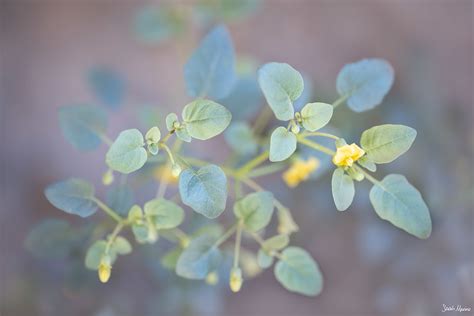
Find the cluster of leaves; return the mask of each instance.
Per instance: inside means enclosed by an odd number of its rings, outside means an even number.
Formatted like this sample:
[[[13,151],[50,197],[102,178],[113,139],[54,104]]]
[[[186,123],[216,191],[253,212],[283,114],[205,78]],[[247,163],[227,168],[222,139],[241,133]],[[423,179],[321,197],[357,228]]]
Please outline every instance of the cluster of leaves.
[[[102,108],[82,105],[61,108],[59,115],[61,127],[67,140],[80,151],[94,150],[104,141],[109,147],[104,161],[108,167],[103,179],[105,186],[114,182],[114,173],[129,174],[139,171],[152,172],[144,166],[158,162],[161,172],[157,196],[141,205],[134,203],[132,189],[124,183],[111,188],[105,203],[95,195],[94,185],[82,179],[71,178],[46,187],[45,195],[54,206],[70,214],[88,218],[101,208],[116,224],[112,232],[95,241],[86,252],[85,264],[88,269],[98,270],[101,281],[106,282],[110,276],[110,269],[119,256],[132,253],[132,244],[122,235],[128,227],[136,242],[154,244],[162,238],[178,244],[162,257],[162,264],[183,278],[204,280],[213,283],[228,251],[226,245],[235,234],[232,268],[228,271],[230,288],[234,291],[240,290],[243,280],[257,274],[245,268],[252,265],[259,271],[274,266],[275,277],[286,290],[314,297],[322,291],[323,278],[318,265],[308,252],[301,248],[289,245],[291,234],[299,230],[289,211],[272,193],[260,187],[255,178],[277,172],[290,165],[294,172],[289,175],[302,182],[315,167],[308,168],[301,161],[298,144],[332,157],[335,167],[332,179],[332,193],[337,210],[346,210],[351,204],[355,194],[354,181],[367,179],[373,183],[370,200],[377,214],[394,225],[420,238],[427,238],[431,231],[431,221],[428,209],[419,192],[401,175],[389,175],[380,181],[371,176],[377,165],[391,162],[408,150],[415,139],[416,130],[400,125],[383,125],[370,128],[362,134],[359,145],[349,145],[340,137],[320,130],[330,122],[335,108],[344,102],[356,112],[366,111],[381,103],[393,83],[393,70],[385,60],[369,59],[346,65],[337,76],[337,88],[340,98],[333,103],[311,102],[295,108],[295,104],[304,92],[304,80],[299,72],[286,63],[267,63],[258,70],[258,85],[277,120],[288,122],[286,127],[278,126],[269,137],[260,125],[268,123],[265,108],[253,127],[240,120],[230,125],[234,112],[221,104],[232,104],[232,95],[239,97],[243,80],[235,73],[235,59],[233,45],[226,27],[218,26],[205,37],[185,65],[184,73],[188,94],[196,99],[183,107],[180,119],[174,112],[165,117],[166,134],[156,125],[144,134],[138,129],[123,130],[112,142],[106,135],[107,115]],[[185,154],[181,149],[186,142],[207,140],[224,132],[228,126],[225,139],[236,154],[229,163],[219,166]],[[227,208],[230,195],[233,203],[234,219],[225,230],[220,223],[186,234],[185,206],[207,219],[215,221]],[[258,251],[254,253],[243,248],[243,235],[258,243]],[[165,198],[167,184],[178,181],[178,194],[173,198]],[[266,237],[274,212],[278,220],[277,233]],[[35,232],[35,239],[47,238],[49,233],[43,229]],[[330,140],[329,146],[313,140],[319,137]]]

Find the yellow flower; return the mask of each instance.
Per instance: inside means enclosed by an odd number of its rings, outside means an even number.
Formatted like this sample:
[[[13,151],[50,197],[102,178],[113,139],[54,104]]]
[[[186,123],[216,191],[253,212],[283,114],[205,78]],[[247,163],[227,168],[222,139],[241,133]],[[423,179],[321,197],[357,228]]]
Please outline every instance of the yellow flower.
[[[345,145],[337,148],[337,151],[332,160],[335,165],[340,166],[346,166],[351,167],[355,161],[356,161],[360,158],[365,154],[365,151],[359,147],[359,146],[354,143],[350,145]]]
[[[108,260],[101,260],[98,270],[98,274],[99,278],[102,283],[106,283],[109,279],[111,275],[111,266]]]
[[[170,184],[172,184],[176,185],[178,182],[179,173],[177,177],[173,172],[172,168],[168,165],[164,165],[160,167],[156,169],[155,168],[154,176],[156,180],[160,181],[162,180]]]
[[[229,284],[232,291],[233,292],[239,292],[241,288],[243,282],[241,269],[237,267],[238,268],[232,268],[230,276]]]
[[[283,178],[287,185],[292,188],[297,186],[301,182],[307,180],[310,174],[320,166],[320,162],[317,158],[311,157],[306,161],[297,159],[290,167],[287,171],[283,173]]]

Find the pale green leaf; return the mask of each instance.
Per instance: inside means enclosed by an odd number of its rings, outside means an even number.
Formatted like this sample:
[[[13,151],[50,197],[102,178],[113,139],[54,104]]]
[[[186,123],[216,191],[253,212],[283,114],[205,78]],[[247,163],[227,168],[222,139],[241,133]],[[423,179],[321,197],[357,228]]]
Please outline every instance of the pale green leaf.
[[[79,105],[75,106],[67,106],[59,109],[59,120],[61,128],[65,138],[76,148],[83,151],[88,151],[96,149],[102,142],[102,138],[105,133],[107,125],[107,116],[104,109],[97,107],[85,105]]]
[[[125,174],[128,174],[141,168],[147,162],[147,151],[143,148],[144,144],[143,135],[136,129],[130,129],[121,132],[109,149],[106,155],[106,164],[112,169]]]
[[[385,96],[389,91],[394,81],[394,72],[392,66],[386,61],[382,59],[365,59],[357,62],[345,65],[339,73],[337,79],[337,90],[340,95],[348,97],[347,102],[348,106],[353,110],[357,112],[361,112],[369,110],[380,104]]]
[[[90,183],[81,179],[71,178],[64,181],[60,181],[50,185],[45,190],[45,195],[49,202],[57,208],[68,213],[80,216],[81,217],[86,217],[94,214],[97,210],[97,204],[93,201],[94,195],[94,186]]]
[[[156,144],[160,141],[161,137],[161,132],[158,127],[154,126],[148,130],[145,136],[145,137],[147,144]]]
[[[289,131],[283,127],[277,127],[273,132],[271,136],[270,145],[270,149],[269,160],[273,162],[283,161],[290,157],[296,149],[297,145],[297,138],[295,134]]]
[[[232,117],[231,113],[223,106],[213,101],[200,99],[187,104],[183,110],[182,115],[187,131],[191,137],[202,140],[206,140],[215,136],[221,133],[226,129],[230,122]]]
[[[287,234],[283,234],[281,235],[277,235],[270,238],[264,241],[262,246],[266,251],[279,250],[280,250],[288,246],[289,242],[289,238]]]
[[[333,173],[331,182],[332,190],[332,194],[337,210],[342,211],[346,210],[351,205],[354,198],[355,192],[354,184],[352,178],[348,175],[345,174],[343,168],[336,168]]]
[[[162,266],[170,270],[175,270],[179,258],[183,251],[183,249],[179,247],[177,247],[165,253],[160,260],[160,262]]]
[[[227,142],[232,149],[237,153],[241,155],[252,155],[256,153],[258,148],[258,144],[253,134],[252,129],[247,123],[243,122],[237,122],[232,124],[231,124],[224,134]]]
[[[183,141],[187,142],[191,142],[192,139],[186,128],[186,126],[185,125],[176,129],[176,136]]]
[[[146,243],[149,241],[149,235],[147,226],[146,226],[142,224],[134,224],[136,225],[132,225],[132,231],[137,242],[141,244]]]
[[[261,67],[258,72],[258,81],[261,89],[268,103],[278,120],[286,121],[291,120],[294,116],[294,111],[293,102],[302,94],[304,87],[304,82],[300,73],[288,64],[284,63],[268,63]]]
[[[288,291],[310,296],[316,296],[321,292],[323,285],[323,278],[318,266],[311,256],[303,249],[296,247],[289,247],[282,252],[282,259],[279,260],[275,266],[274,273],[276,278]]]
[[[193,240],[192,240],[188,247],[183,251],[178,260],[176,267],[176,273],[182,277],[192,279],[204,279],[209,273],[214,271],[218,268],[221,261],[221,254],[218,248],[214,246],[216,239],[211,236],[203,235]]]
[[[97,270],[101,261],[101,259],[105,253],[106,245],[107,247],[107,242],[104,240],[99,240],[95,242],[95,243],[91,245],[86,254],[85,260],[85,264],[86,268],[93,270]],[[116,260],[116,256],[112,254],[110,254],[111,264]]]
[[[132,249],[132,247],[128,240],[121,236],[117,236],[112,243],[110,248],[110,252],[113,253],[120,255],[125,255],[131,253]]]
[[[234,212],[235,216],[243,221],[245,228],[251,231],[257,231],[267,226],[270,222],[274,207],[273,202],[273,196],[271,192],[263,191],[259,192],[256,192],[249,194],[234,204]]]
[[[166,117],[165,122],[166,120],[166,126],[168,131],[171,131],[177,127],[178,124],[179,126],[178,116],[175,114],[177,113],[169,113]]]
[[[316,131],[320,129],[326,125],[330,121],[333,114],[333,106],[329,104],[318,102],[314,103],[309,103],[305,105],[301,111],[302,124],[305,129],[312,132]]]
[[[373,186],[370,192],[370,200],[377,214],[383,219],[388,221],[397,227],[419,238],[424,239],[428,238],[431,234],[432,226],[430,214],[427,206],[418,190],[410,184],[403,175],[392,174],[385,177],[380,183]]]
[[[154,199],[147,202],[144,206],[144,211],[146,215],[150,217],[156,228],[157,229],[169,229],[174,228],[180,225],[184,219],[184,210],[179,206],[173,202],[162,198],[158,199]]]
[[[366,169],[370,171],[375,172],[377,168],[375,163],[366,155],[362,156],[357,162],[357,163]]]
[[[274,258],[266,253],[263,249],[259,249],[257,256],[257,262],[260,268],[265,269],[269,267],[273,264]]]
[[[224,172],[218,166],[212,165],[208,165],[196,171],[191,168],[189,168],[181,172],[179,182],[179,190],[182,201],[184,204],[190,207],[195,211],[209,218],[215,218],[221,214],[225,209],[227,197],[227,180]]]
[[[66,257],[70,254],[72,249],[71,244],[73,232],[68,222],[57,219],[47,219],[35,226],[29,233],[25,241],[25,248],[35,256],[42,259],[61,259]]]
[[[417,134],[416,130],[410,127],[402,125],[385,124],[373,127],[363,132],[361,138],[361,147],[366,151],[367,155],[373,162],[381,164],[391,162],[407,151],[413,143]]]

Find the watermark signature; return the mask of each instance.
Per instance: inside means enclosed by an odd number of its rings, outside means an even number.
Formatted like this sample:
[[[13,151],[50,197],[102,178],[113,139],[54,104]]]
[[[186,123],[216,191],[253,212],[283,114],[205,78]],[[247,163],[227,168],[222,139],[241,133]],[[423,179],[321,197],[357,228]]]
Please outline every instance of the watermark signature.
[[[464,306],[460,305],[450,305],[442,304],[442,312],[471,312],[471,307]]]

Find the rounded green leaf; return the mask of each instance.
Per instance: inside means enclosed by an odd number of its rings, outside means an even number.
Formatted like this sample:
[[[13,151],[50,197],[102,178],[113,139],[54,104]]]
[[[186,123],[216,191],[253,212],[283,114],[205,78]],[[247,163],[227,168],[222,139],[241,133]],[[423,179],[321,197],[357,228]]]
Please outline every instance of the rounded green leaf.
[[[224,172],[217,166],[213,165],[209,165],[194,171],[191,167],[181,172],[179,182],[179,190],[182,201],[184,204],[190,207],[195,211],[209,218],[215,218],[221,214],[225,209],[227,197],[227,180]]]
[[[234,49],[228,30],[223,26],[218,26],[213,29],[202,41],[199,46],[194,52],[186,64],[184,69],[184,73],[188,94],[193,97],[198,97],[207,96],[213,99],[218,99],[226,97],[231,91],[236,80],[235,70]]]
[[[267,226],[271,219],[273,213],[274,205],[273,194],[270,192],[263,191],[259,192],[256,192],[249,194],[234,204],[234,212],[235,216],[243,221],[245,228],[251,231],[257,231]]]
[[[192,139],[187,130],[185,125],[184,125],[177,129],[176,130],[176,136],[183,141],[187,142],[191,142]]]
[[[156,144],[160,141],[161,137],[161,132],[158,127],[154,126],[148,130],[145,136],[145,138],[147,142],[147,144]]]
[[[170,270],[175,270],[179,258],[183,251],[183,249],[179,247],[177,247],[167,252],[161,257],[160,262],[162,266]]]
[[[77,149],[83,151],[88,151],[96,149],[102,142],[101,138],[105,133],[107,125],[107,116],[104,109],[97,107],[85,105],[78,105],[76,106],[71,106],[61,107],[59,110],[59,120],[61,128],[65,138]]]
[[[280,250],[288,246],[289,242],[289,236],[285,234],[280,234],[282,235],[277,235],[270,238],[264,241],[262,246],[266,251],[279,250]]]
[[[407,151],[413,143],[417,134],[416,130],[410,127],[402,125],[385,124],[373,127],[363,132],[361,138],[361,147],[366,151],[367,155],[373,162],[381,164],[391,162]]]
[[[296,149],[297,145],[297,138],[295,134],[289,131],[283,127],[277,127],[273,132],[271,136],[270,143],[270,149],[269,160],[273,162],[283,161],[290,157]]]
[[[184,210],[179,206],[173,202],[162,198],[158,199],[154,199],[147,202],[144,206],[144,211],[147,216],[150,216],[157,230],[158,229],[169,229],[174,228],[180,225],[184,219]]]
[[[258,81],[261,89],[268,103],[278,120],[287,121],[294,117],[294,110],[293,103],[302,94],[304,87],[304,82],[300,73],[288,64],[272,62],[273,63],[268,63],[261,67],[258,72]]]
[[[94,186],[88,182],[77,178],[71,178],[64,181],[60,181],[50,185],[45,190],[45,195],[49,202],[57,208],[68,213],[80,216],[81,217],[86,217],[95,213],[97,209],[97,204],[93,201],[94,195]]]
[[[339,73],[337,79],[337,90],[340,95],[348,97],[347,102],[348,106],[353,110],[357,112],[361,112],[369,110],[380,104],[385,96],[389,91],[394,81],[394,72],[392,66],[386,61],[382,59],[365,59],[357,62],[345,65]]]
[[[176,125],[179,124],[178,118],[176,114],[174,113],[169,113],[166,117],[165,122],[166,120],[166,126],[168,131],[175,129]]]
[[[121,132],[109,149],[106,155],[106,164],[112,169],[125,174],[128,174],[141,168],[147,162],[147,151],[143,148],[144,144],[143,136],[139,130],[135,129],[130,129]]]
[[[334,170],[331,183],[332,187],[332,194],[337,210],[342,211],[346,210],[351,205],[354,198],[355,192],[354,184],[352,179],[348,174],[347,176],[342,168],[338,168]]]
[[[230,122],[232,117],[231,113],[223,106],[213,101],[200,99],[187,104],[183,110],[182,115],[184,121],[186,125],[187,132],[194,138],[202,140],[206,140],[215,136],[221,133],[226,129]]]
[[[108,243],[104,240],[100,240],[91,245],[86,254],[85,260],[85,264],[86,268],[93,270],[97,270],[101,261],[102,256],[104,255],[107,244]],[[112,261],[111,264],[115,260],[115,256],[110,256]]]
[[[149,237],[148,228],[143,224],[134,224],[136,225],[132,225],[132,231],[137,242],[141,244],[145,243],[149,241]]]
[[[323,285],[323,278],[318,266],[311,256],[303,249],[296,247],[289,247],[282,252],[282,259],[279,260],[275,266],[274,273],[276,278],[288,291],[310,296],[316,296],[321,292]]]
[[[231,124],[225,133],[225,138],[230,147],[237,153],[241,155],[252,155],[256,153],[258,148],[258,144],[255,139],[251,127],[247,123],[243,122],[237,122],[232,124]]]
[[[132,247],[128,240],[121,236],[117,236],[112,243],[109,251],[112,253],[119,255],[125,255],[131,253],[132,249]]]
[[[43,259],[61,259],[66,257],[72,250],[71,243],[71,239],[73,232],[68,222],[57,219],[47,219],[35,226],[28,235],[25,241],[25,248],[32,253],[35,257]]]
[[[315,103],[309,103],[305,105],[301,111],[302,124],[305,129],[309,131],[313,132],[320,129],[326,125],[330,121],[333,114],[333,106],[329,104],[317,102]]]
[[[257,256],[257,262],[259,266],[263,269],[265,269],[269,267],[273,264],[274,258],[266,253],[263,249],[259,249]]]
[[[431,234],[432,226],[430,214],[427,206],[418,190],[410,184],[404,176],[396,174],[392,174],[385,177],[380,183],[373,186],[370,192],[370,200],[377,214],[383,219],[388,221],[397,227],[419,238],[424,239],[428,238]]]
[[[214,271],[218,268],[221,261],[221,254],[218,248],[214,246],[216,239],[211,236],[203,235],[193,240],[192,240],[188,247],[183,251],[178,260],[176,267],[176,273],[182,277],[192,279],[204,279],[209,273]]]

